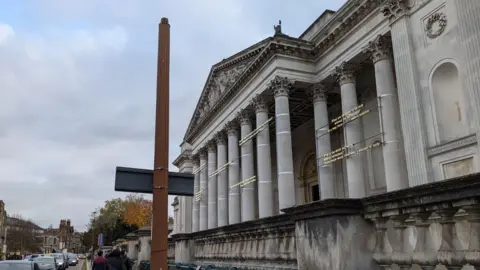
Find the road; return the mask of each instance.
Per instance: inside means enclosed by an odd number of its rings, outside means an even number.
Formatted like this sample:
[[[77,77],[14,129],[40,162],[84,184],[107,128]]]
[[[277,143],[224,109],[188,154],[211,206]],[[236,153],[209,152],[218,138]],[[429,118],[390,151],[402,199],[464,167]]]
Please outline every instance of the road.
[[[83,262],[86,260],[80,260],[78,264],[75,266],[69,266],[67,270],[82,270],[82,268]]]

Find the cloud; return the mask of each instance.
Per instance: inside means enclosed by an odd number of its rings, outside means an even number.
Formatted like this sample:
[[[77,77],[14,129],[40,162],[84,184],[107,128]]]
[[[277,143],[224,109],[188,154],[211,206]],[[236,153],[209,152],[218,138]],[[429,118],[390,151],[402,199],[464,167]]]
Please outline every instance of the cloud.
[[[116,166],[152,168],[155,101],[157,32],[160,15],[169,17],[171,25],[171,79],[170,162],[178,156],[180,144],[211,66],[222,59],[257,42],[273,33],[273,25],[282,18],[284,31],[296,37],[327,8],[336,9],[342,3],[328,4],[324,1],[304,1],[301,5],[288,1],[218,0],[200,1],[190,0],[172,1],[134,0],[78,1],[48,0],[41,1],[28,0],[12,3],[4,8],[11,13],[0,15],[7,20],[0,23],[0,198],[5,201],[8,212],[30,217],[42,226],[57,225],[61,218],[70,218],[77,229],[84,230],[90,212],[108,199],[126,194],[113,192],[114,171]]]

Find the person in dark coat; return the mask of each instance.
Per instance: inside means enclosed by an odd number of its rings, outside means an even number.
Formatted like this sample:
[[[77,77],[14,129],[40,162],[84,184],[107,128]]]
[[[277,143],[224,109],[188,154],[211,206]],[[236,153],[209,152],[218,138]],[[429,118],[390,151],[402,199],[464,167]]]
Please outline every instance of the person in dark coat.
[[[107,262],[103,256],[103,251],[99,250],[97,254],[98,255],[96,259],[94,261],[92,266],[92,270],[108,270]]]
[[[126,270],[132,270],[133,263],[131,259],[127,256],[125,250],[122,250],[121,252],[121,256],[123,260]]]
[[[125,266],[124,262],[122,258],[120,250],[116,249],[109,254],[109,255],[107,259],[108,270],[127,270]]]

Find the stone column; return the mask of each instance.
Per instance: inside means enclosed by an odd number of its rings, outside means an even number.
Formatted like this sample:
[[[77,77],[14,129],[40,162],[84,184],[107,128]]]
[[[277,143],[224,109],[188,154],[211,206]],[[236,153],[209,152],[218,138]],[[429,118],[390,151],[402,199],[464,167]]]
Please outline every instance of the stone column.
[[[259,210],[259,218],[274,216],[274,196],[272,183],[270,138],[269,124],[265,124],[268,120],[268,108],[263,96],[258,95],[253,99],[256,115],[256,127],[264,126],[260,132],[256,135],[257,151],[257,174],[258,188]]]
[[[455,0],[456,6],[459,34],[459,40],[463,46],[465,67],[463,69],[465,83],[463,84],[469,96],[472,120],[475,121],[476,127],[477,141],[480,141],[480,58],[480,1],[476,0]]]
[[[208,189],[207,182],[208,178],[207,165],[206,167],[207,161],[207,154],[205,149],[200,149],[200,167],[202,168],[199,173],[200,175],[200,190],[201,194],[200,196],[200,200],[199,229],[200,231],[208,229]]]
[[[217,176],[211,176],[213,172],[217,169],[216,143],[213,141],[209,142],[207,147],[208,151],[208,163],[207,167],[208,174],[207,178],[208,184],[208,229],[216,228],[218,224],[217,215],[218,215],[217,208]]]
[[[349,112],[358,106],[356,90],[355,74],[354,65],[349,62],[343,62],[340,66],[336,68],[336,72],[337,80],[340,85],[341,91],[342,113]],[[349,198],[361,198],[365,197],[365,180],[363,168],[363,156],[360,154],[350,156],[346,159],[348,190]],[[349,146],[349,152],[359,148],[359,144],[363,139],[361,123],[360,119],[357,119],[348,123],[343,126],[345,137],[345,146]]]
[[[291,89],[292,85],[291,81],[284,77],[276,76],[269,85],[269,89],[273,91],[275,99],[275,112],[277,161],[279,208],[280,210],[295,206],[295,183],[293,171],[293,159],[290,118],[288,93]]]
[[[408,171],[409,187],[429,183],[431,167],[428,163],[426,136],[422,113],[423,109],[421,106],[421,92],[415,59],[413,45],[413,33],[409,28],[408,16],[406,16],[406,0],[390,0],[385,2],[381,9],[384,15],[390,18],[391,23],[391,32],[395,67],[399,99],[399,104],[404,144],[406,154],[406,163]]]
[[[245,185],[241,187],[241,218],[242,222],[251,220],[255,219],[256,208],[255,205],[255,182]],[[242,181],[254,176],[254,168],[253,145],[253,141],[249,140],[241,146],[241,176]],[[239,114],[240,127],[241,131],[241,138],[243,138],[252,132],[252,127],[249,113],[245,110]]]
[[[230,121],[226,126],[228,137],[228,159],[230,163],[228,170],[228,178],[229,200],[228,206],[229,218],[229,224],[235,224],[241,222],[241,209],[240,188],[237,184],[239,183],[240,175],[239,164],[238,127],[238,123],[235,121]]]
[[[193,208],[192,215],[192,232],[196,232],[199,231],[200,217],[200,201],[197,201],[196,196],[196,195],[200,190],[200,172],[197,172],[194,176],[194,192],[192,210]],[[194,155],[193,160],[193,170],[194,172],[198,170],[199,166],[199,157]]]
[[[218,198],[218,227],[228,225],[228,197],[227,199],[228,191],[228,186],[227,169],[221,171],[217,176]],[[217,167],[220,168],[227,163],[227,150],[225,134],[221,132],[216,136],[217,148]]]
[[[406,188],[408,185],[407,179],[405,179],[406,173],[406,165],[404,161],[404,153],[402,147],[400,131],[400,117],[398,113],[398,101],[396,91],[392,61],[391,60],[391,47],[390,39],[385,36],[379,36],[373,41],[371,41],[365,51],[370,57],[374,64],[376,87],[379,105],[379,111],[380,123],[383,128],[383,154],[386,182],[388,192]]]
[[[324,85],[320,83],[313,84],[311,88],[313,98],[315,132],[316,144],[317,170],[319,191],[321,200],[327,199],[335,197],[335,187],[332,163],[324,164],[324,155],[331,152],[331,146],[330,133],[328,132],[329,126],[329,122],[327,106],[327,98],[326,89]]]

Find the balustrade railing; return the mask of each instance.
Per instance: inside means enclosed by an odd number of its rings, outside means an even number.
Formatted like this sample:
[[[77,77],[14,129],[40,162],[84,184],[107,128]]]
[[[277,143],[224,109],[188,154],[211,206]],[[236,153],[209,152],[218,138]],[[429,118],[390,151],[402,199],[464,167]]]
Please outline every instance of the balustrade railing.
[[[434,270],[438,265],[442,265],[449,270],[459,270],[468,264],[474,269],[480,269],[480,175],[474,175],[430,184],[371,197],[364,199],[364,218],[373,222],[376,232],[376,245],[373,256],[375,262],[383,269],[391,269],[395,265],[401,269],[411,269],[414,265],[426,270]]]
[[[242,223],[204,231],[197,232],[192,234],[195,245],[195,259],[197,264],[213,264],[219,267],[225,267],[233,265],[239,265],[253,269],[268,269],[264,266],[269,265],[274,269],[296,269],[295,225],[294,222],[289,215],[281,215]]]

